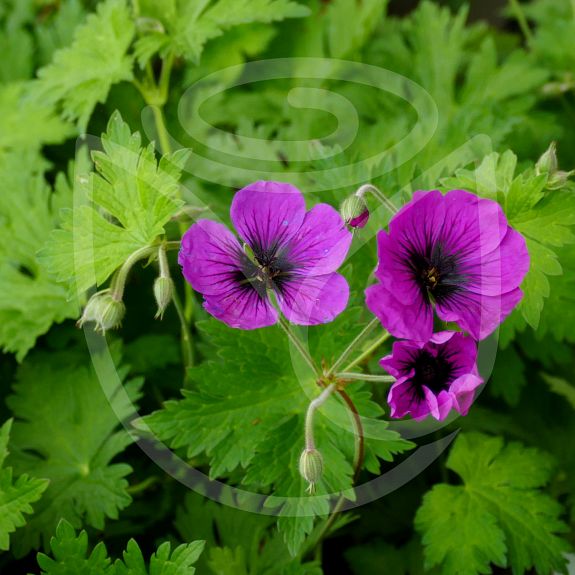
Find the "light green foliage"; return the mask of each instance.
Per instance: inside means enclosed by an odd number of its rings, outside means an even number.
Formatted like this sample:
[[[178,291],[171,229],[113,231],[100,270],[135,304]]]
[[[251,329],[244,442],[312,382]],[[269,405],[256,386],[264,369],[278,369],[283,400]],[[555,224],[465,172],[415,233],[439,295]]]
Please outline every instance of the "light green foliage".
[[[95,284],[100,285],[137,249],[151,245],[163,232],[165,225],[181,204],[178,182],[182,168],[188,157],[188,151],[182,150],[156,161],[153,144],[142,147],[140,134],[131,132],[119,113],[114,113],[109,121],[107,131],[102,137],[103,151],[93,152],[96,172],[75,174],[74,210],[65,211],[62,218],[61,229],[54,231],[42,256],[45,265],[55,276],[57,280],[68,284],[72,294],[82,293]]]
[[[516,175],[515,171],[517,159],[510,150],[501,155],[494,153],[487,156],[475,171],[459,170],[454,176],[443,181],[443,187],[450,189],[463,188],[500,202],[506,213],[510,224],[525,237],[531,261],[530,269],[522,285],[524,296],[515,313],[520,313],[525,321],[533,328],[537,329],[545,300],[551,293],[549,276],[562,276],[563,270],[557,256],[557,248],[575,242],[573,230],[575,223],[575,196],[570,189],[545,192],[547,174],[537,175],[531,168]]]
[[[263,493],[274,485],[273,496],[294,496],[293,500],[285,501],[284,515],[310,507],[310,516],[280,518],[280,528],[293,554],[313,527],[313,515],[326,514],[329,508],[327,499],[307,499],[304,494],[305,482],[299,475],[298,462],[304,443],[304,419],[308,404],[320,391],[311,378],[297,379],[285,336],[278,327],[249,331],[232,330],[221,323],[211,321],[202,324],[202,331],[216,355],[188,372],[194,384],[193,390],[184,390],[184,399],[167,401],[163,409],[145,417],[140,427],[148,426],[154,434],[173,448],[184,448],[189,458],[205,453],[210,461],[210,476],[219,477],[241,468],[245,484]],[[335,493],[350,488],[353,471],[354,435],[349,413],[340,400],[332,397],[317,414],[314,427],[317,447],[323,454],[325,471],[317,493]],[[368,463],[377,472],[377,456],[387,459],[411,446],[396,433],[389,431],[382,420],[369,423]],[[349,391],[359,411],[365,417],[376,418],[381,414],[381,408],[370,399],[370,394],[360,385]],[[272,508],[279,504],[271,497],[268,503]],[[299,359],[295,354],[293,361],[298,365]]]
[[[187,58],[197,64],[207,42],[222,35],[225,31],[239,25],[251,23],[267,23],[309,15],[309,8],[290,0],[164,0],[159,3],[143,2],[143,14],[157,18],[164,24],[167,33],[157,32],[139,38],[135,50],[142,65],[157,51],[165,55],[169,52]]]
[[[123,554],[123,559],[117,559],[113,565],[103,542],[98,543],[89,554],[88,549],[88,537],[86,531],[81,531],[77,537],[73,526],[63,519],[57,526],[55,536],[49,541],[53,558],[43,553],[38,554],[37,561],[42,570],[42,575],[193,575],[196,571],[193,566],[203,551],[204,541],[196,541],[178,546],[172,550],[169,542],[162,543],[146,563],[139,546],[134,539],[130,539]]]
[[[61,48],[54,55],[53,62],[38,71],[39,80],[36,90],[38,97],[60,106],[64,118],[77,122],[81,132],[85,131],[90,117],[96,105],[105,101],[111,86],[116,83],[132,79],[133,58],[126,54],[134,36],[134,24],[126,0],[108,0],[98,4],[96,13],[89,15],[84,24],[76,29],[73,43],[68,47]]]
[[[422,534],[427,568],[440,566],[443,574],[475,575],[491,572],[490,563],[503,567],[509,564],[514,575],[520,575],[533,568],[541,574],[564,570],[566,560],[563,554],[568,548],[565,542],[556,535],[568,529],[559,519],[562,507],[540,489],[551,479],[552,462],[546,454],[517,443],[504,444],[503,439],[470,432],[457,438],[447,461],[447,467],[459,475],[463,482],[460,486],[441,484],[435,486],[425,496],[415,519],[416,528]]]
[[[106,517],[117,518],[119,510],[129,505],[131,499],[126,491],[127,485],[126,477],[132,469],[128,464],[111,462],[133,441],[126,431],[119,429],[120,423],[134,413],[133,401],[138,400],[142,379],[135,379],[122,383],[127,374],[125,368],[119,366],[117,374],[106,372],[106,378],[100,381],[85,354],[70,349],[66,352],[33,355],[21,366],[13,389],[14,393],[7,401],[17,420],[14,425],[11,439],[13,446],[10,462],[18,473],[26,472],[35,477],[50,479],[50,485],[35,514],[20,532],[14,548],[19,554],[38,546],[42,538],[45,547],[60,518],[65,518],[77,528],[84,523],[103,530]],[[94,362],[103,361],[96,356]]]
[[[72,134],[71,126],[62,121],[51,107],[37,98],[30,83],[12,83],[0,87],[0,167],[11,160],[7,154],[11,151],[17,151],[21,153],[26,150],[32,150],[39,151],[42,145],[60,143]]]
[[[16,353],[18,360],[22,359],[35,342],[38,336],[44,334],[54,322],[59,322],[77,314],[77,304],[67,301],[65,289],[54,282],[45,269],[40,266],[36,254],[44,244],[56,220],[57,206],[70,200],[61,181],[57,183],[55,192],[51,191],[42,174],[43,161],[33,153],[18,153],[11,153],[0,166],[0,345],[4,350]]]
[[[40,56],[40,62],[42,65],[47,64],[52,60],[55,52],[72,44],[76,28],[81,24],[85,17],[85,10],[81,0],[67,0],[66,2],[62,2],[55,13],[51,15],[39,25],[35,29]]]
[[[438,126],[431,142],[414,160],[421,169],[428,170],[423,185],[427,187],[436,186],[438,177],[468,162],[456,153],[441,170],[433,165],[444,160],[459,147],[478,134],[486,134],[494,148],[512,134],[512,130],[523,123],[525,116],[535,103],[533,92],[546,80],[547,72],[535,65],[525,52],[515,52],[500,63],[493,38],[480,24],[467,24],[468,9],[464,6],[455,15],[447,8],[431,2],[423,2],[406,18],[385,20],[373,42],[367,46],[366,61],[393,70],[415,81],[431,94],[438,109]],[[396,142],[406,133],[397,117],[410,114],[410,106],[399,99],[390,99],[388,93],[382,91],[381,98],[389,112],[384,116],[380,113],[377,117],[384,134],[393,133],[392,143]],[[406,89],[405,97],[410,103],[416,96]],[[412,174],[407,173],[405,184],[411,184]],[[416,121],[410,120],[409,129]]]
[[[29,514],[33,512],[31,504],[40,499],[48,484],[47,480],[32,478],[25,474],[13,478],[13,469],[3,465],[8,454],[7,445],[12,424],[12,419],[0,426],[0,550],[9,550],[9,535],[26,523],[24,514]]]

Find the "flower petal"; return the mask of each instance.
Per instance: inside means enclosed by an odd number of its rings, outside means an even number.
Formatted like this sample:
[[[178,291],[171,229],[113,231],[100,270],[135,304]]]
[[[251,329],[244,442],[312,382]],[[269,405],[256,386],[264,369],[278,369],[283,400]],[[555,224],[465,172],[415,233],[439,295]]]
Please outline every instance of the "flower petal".
[[[476,293],[487,295],[497,295],[511,291],[520,286],[529,269],[530,259],[525,240],[522,235],[508,226],[506,235],[500,245],[489,253],[482,256],[478,253],[463,262],[465,273],[472,279],[464,288]]]
[[[283,284],[278,292],[278,298],[281,310],[285,317],[292,323],[302,325],[315,325],[330,322],[345,309],[349,296],[349,287],[345,278],[336,272],[321,276],[300,276],[293,278]]]
[[[395,418],[402,418],[414,410],[418,413],[425,411],[427,415],[428,411],[426,402],[418,397],[414,392],[409,378],[405,377],[396,381],[391,387],[389,391],[387,401],[390,408],[390,417]]]
[[[444,195],[445,211],[443,226],[440,241],[448,253],[458,254],[460,258],[483,256],[489,253],[498,247],[506,234],[508,226],[506,218],[500,205],[492,200],[480,198],[469,192],[462,190],[453,190]]]
[[[446,321],[457,322],[461,329],[469,332],[476,340],[482,340],[489,336],[511,312],[522,298],[523,292],[518,288],[510,292],[496,296],[481,295],[470,292],[463,292],[454,294],[449,298],[437,304],[436,309],[438,317]]]
[[[392,293],[382,284],[377,284],[366,288],[366,305],[371,312],[378,317],[382,324],[394,337],[426,341],[431,337],[433,329],[433,315],[431,306],[421,296],[412,304],[408,304],[401,300]]]
[[[412,377],[414,373],[410,366],[423,346],[423,342],[418,342],[411,340],[406,340],[402,341],[397,341],[393,343],[391,354],[381,359],[379,363],[389,374],[397,378],[408,376]]]
[[[453,407],[462,415],[467,415],[470,407],[473,402],[476,388],[480,386],[483,382],[482,378],[477,375],[471,374],[465,374],[454,381],[450,387],[449,392],[453,399]]]
[[[269,181],[258,181],[238,191],[233,198],[230,212],[232,221],[241,239],[254,249],[268,249],[274,246],[285,244],[299,229],[304,219],[305,213],[305,201],[301,192],[291,184]]]
[[[203,294],[216,294],[228,292],[237,281],[237,274],[241,272],[241,256],[242,252],[239,242],[225,225],[209,220],[197,220],[186,232],[182,238],[178,261],[182,267],[183,275],[195,290]]]
[[[387,288],[389,292],[401,294],[402,303],[410,304],[421,299],[421,290],[414,278],[413,271],[409,264],[409,256],[406,251],[405,247],[407,240],[403,239],[395,240],[382,229],[377,235],[378,255],[378,265],[375,271],[375,275],[379,282]]]
[[[298,272],[308,275],[323,275],[336,271],[344,261],[352,241],[352,235],[347,229],[338,211],[326,204],[318,204],[307,212],[300,228],[290,241],[287,251],[287,256],[290,262],[297,266]]]
[[[205,296],[204,307],[210,314],[231,327],[247,330],[255,329],[272,325],[277,322],[278,314],[267,298],[261,297],[256,290],[249,286],[243,288],[237,286],[228,293]]]

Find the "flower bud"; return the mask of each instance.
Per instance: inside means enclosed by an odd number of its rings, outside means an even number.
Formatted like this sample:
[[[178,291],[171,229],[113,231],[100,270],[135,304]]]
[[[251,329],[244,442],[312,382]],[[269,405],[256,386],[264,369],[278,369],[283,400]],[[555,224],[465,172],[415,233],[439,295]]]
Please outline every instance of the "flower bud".
[[[575,174],[575,170],[569,171],[569,172],[558,170],[556,172],[550,175],[547,181],[546,188],[549,190],[558,190],[564,187],[567,183],[570,177]]]
[[[154,281],[153,291],[158,308],[155,317],[158,318],[162,318],[166,308],[172,300],[173,292],[173,282],[170,277],[160,276]]]
[[[299,466],[300,475],[309,483],[307,490],[310,494],[314,493],[316,484],[318,483],[322,476],[323,472],[323,458],[320,452],[316,448],[311,449],[305,448],[300,457]]]
[[[548,148],[540,157],[536,163],[535,168],[537,175],[546,173],[550,175],[550,176],[556,172],[558,167],[558,164],[556,152],[556,146],[555,142],[551,142]]]
[[[340,210],[340,214],[347,225],[353,228],[362,228],[366,225],[369,218],[369,212],[368,207],[363,197],[356,194],[347,198],[342,204]]]
[[[93,294],[85,307],[82,316],[78,323],[79,328],[87,322],[96,322],[95,330],[103,332],[119,327],[125,314],[125,306],[122,300],[116,298],[107,290]]]

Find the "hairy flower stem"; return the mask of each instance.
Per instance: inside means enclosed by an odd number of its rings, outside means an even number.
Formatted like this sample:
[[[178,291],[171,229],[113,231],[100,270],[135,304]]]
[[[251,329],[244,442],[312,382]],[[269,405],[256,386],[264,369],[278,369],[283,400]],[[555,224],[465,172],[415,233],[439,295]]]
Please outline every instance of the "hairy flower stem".
[[[393,214],[397,213],[398,209],[394,205],[378,188],[371,184],[363,184],[356,192],[357,197],[362,197],[365,193],[369,192],[383,204]]]
[[[112,280],[111,291],[112,296],[119,301],[123,298],[126,281],[130,271],[135,263],[140,260],[153,254],[158,248],[154,246],[146,246],[135,251],[126,259]]]
[[[331,367],[326,375],[329,376],[336,372],[339,368],[347,359],[351,354],[365,339],[379,323],[378,318],[373,318],[355,338],[351,342]]]
[[[320,395],[310,402],[306,415],[305,426],[305,448],[308,450],[313,450],[316,448],[314,438],[313,421],[315,412],[328,398],[336,388],[336,384],[332,383],[324,389]]]
[[[354,466],[353,485],[357,482],[363,465],[365,453],[363,428],[360,415],[353,401],[347,393],[343,389],[338,389],[337,392],[346,404],[352,415],[355,431],[356,444]],[[328,536],[331,529],[340,514],[346,498],[342,494],[337,501],[331,513],[320,530],[317,536],[315,536],[309,548],[309,551],[315,549],[317,554],[321,553],[320,545],[324,539]]]
[[[162,277],[169,278],[170,276],[169,266],[167,258],[166,249],[165,244],[162,244],[158,249],[158,260],[160,275]]]
[[[299,339],[293,332],[289,323],[283,316],[279,315],[279,324],[286,334],[294,346],[299,352],[302,357],[313,371],[316,376],[320,378],[321,373],[311,356],[305,348],[302,343]]]
[[[164,114],[164,107],[168,98],[170,81],[173,64],[173,55],[169,54],[163,61],[159,79],[157,82],[149,62],[146,68],[146,79],[144,83],[134,79],[133,83],[140,92],[146,103],[152,108],[156,132],[158,137],[161,154],[170,154],[172,150],[169,133],[166,126]],[[192,287],[184,281],[184,304],[179,306],[186,321],[186,326],[192,321],[194,304]],[[182,329],[182,346],[186,348],[192,345],[189,328],[186,327],[187,340],[184,339],[184,332]],[[187,230],[184,222],[179,222],[179,232],[182,237]],[[185,356],[193,358],[193,354],[188,351]],[[174,300],[177,310],[176,296]]]
[[[345,367],[342,372],[348,373],[348,372],[366,359],[370,357],[380,345],[384,343],[390,336],[389,332],[383,332],[385,333],[381,336],[362,353]]]
[[[349,372],[338,372],[335,377],[339,380],[353,380],[366,381],[386,383],[392,383],[396,380],[393,376],[383,375],[374,375],[361,373]]]

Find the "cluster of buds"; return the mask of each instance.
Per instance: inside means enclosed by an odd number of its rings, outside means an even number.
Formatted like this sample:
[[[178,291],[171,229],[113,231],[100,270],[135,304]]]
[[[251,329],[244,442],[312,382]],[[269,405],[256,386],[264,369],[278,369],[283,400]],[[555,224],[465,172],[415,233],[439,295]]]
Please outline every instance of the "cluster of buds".
[[[125,261],[112,280],[110,288],[97,292],[89,299],[77,324],[79,328],[88,323],[95,323],[95,330],[104,333],[109,330],[119,328],[126,311],[123,301],[124,288],[127,276],[131,268],[136,261],[152,254],[156,249],[160,273],[153,284],[153,291],[157,306],[156,318],[161,318],[173,297],[174,291],[173,281],[170,276],[165,248],[162,244],[159,248],[146,247],[136,251]]]
[[[551,190],[557,190],[562,188],[567,184],[568,180],[575,172],[574,170],[568,172],[558,169],[558,163],[556,151],[556,145],[553,141],[538,160],[535,166],[536,175],[547,175],[546,189]]]

